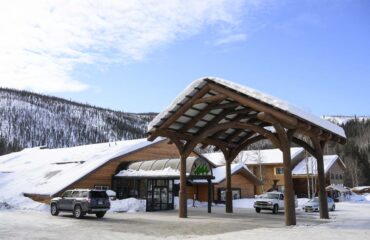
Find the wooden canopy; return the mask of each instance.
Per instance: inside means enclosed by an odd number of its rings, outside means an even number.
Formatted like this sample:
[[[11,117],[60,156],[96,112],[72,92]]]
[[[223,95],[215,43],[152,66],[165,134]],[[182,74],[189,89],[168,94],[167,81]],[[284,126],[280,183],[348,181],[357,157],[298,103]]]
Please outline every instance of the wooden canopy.
[[[171,143],[175,143],[183,160],[182,167],[186,167],[186,159],[197,145],[204,147],[212,145],[221,150],[225,156],[226,162],[227,184],[228,188],[227,192],[226,211],[232,213],[230,164],[240,152],[255,142],[265,139],[270,140],[274,146],[283,151],[285,172],[286,210],[286,225],[295,225],[295,218],[294,197],[291,176],[291,170],[290,147],[293,142],[303,147],[322,163],[323,148],[326,141],[335,141],[343,144],[347,141],[343,129],[336,125],[307,113],[283,101],[252,89],[217,78],[203,78],[194,82],[164,111],[157,116],[150,124],[148,128],[149,132],[148,140],[153,140],[160,136],[169,138]],[[186,188],[180,189],[180,217],[187,217],[185,198],[181,198],[181,194],[185,195]],[[322,196],[323,201],[325,190],[324,185]],[[326,218],[329,214],[321,216]],[[318,164],[319,171],[320,175],[320,164]],[[181,183],[185,184],[186,178]],[[325,184],[323,179],[321,184]]]

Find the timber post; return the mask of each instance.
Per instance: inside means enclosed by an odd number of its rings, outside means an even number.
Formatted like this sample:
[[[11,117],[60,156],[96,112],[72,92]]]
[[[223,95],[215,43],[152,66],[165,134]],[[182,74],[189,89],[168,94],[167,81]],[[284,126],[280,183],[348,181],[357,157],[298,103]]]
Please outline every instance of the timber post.
[[[186,176],[186,162],[187,156],[181,154],[180,163],[180,182],[179,201],[179,217],[182,218],[187,218],[187,192],[186,181],[187,183]]]
[[[232,200],[233,202],[232,196],[231,179],[231,160],[230,162],[227,158],[226,163],[226,200],[225,205],[226,209],[226,213],[233,213],[233,205]]]
[[[327,195],[325,187],[326,184],[325,181],[324,163],[323,158],[323,150],[325,145],[325,141],[319,141],[318,139],[314,139],[312,138],[311,140],[314,146],[316,152],[317,166],[318,185],[319,189],[319,193],[320,213],[320,218],[323,219],[329,219],[329,214],[327,202]]]
[[[208,213],[211,213],[212,203],[213,198],[212,197],[212,183],[211,179],[207,179],[208,185]]]
[[[291,168],[291,157],[290,146],[286,147],[285,145],[282,151],[283,151],[284,176],[284,198],[285,220],[285,224],[288,226],[292,225],[296,225],[295,201],[295,200],[293,184]]]
[[[290,130],[286,131],[278,122],[274,122],[274,127],[278,134],[280,142],[281,150],[283,154],[284,178],[284,202],[285,218],[285,222],[286,226],[296,225],[295,199],[293,184],[292,173],[291,153],[290,148],[291,144],[291,140],[294,134],[294,130]]]

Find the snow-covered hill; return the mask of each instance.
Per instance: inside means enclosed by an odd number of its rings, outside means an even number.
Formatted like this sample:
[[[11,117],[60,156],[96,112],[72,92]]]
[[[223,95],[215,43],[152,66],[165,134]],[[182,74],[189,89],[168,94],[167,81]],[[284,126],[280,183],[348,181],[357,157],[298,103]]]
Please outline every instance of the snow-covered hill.
[[[24,91],[20,91],[0,88],[0,154],[13,149],[38,146],[44,145],[50,148],[64,147],[126,139],[133,139],[145,137],[146,129],[147,125],[156,114],[140,114],[128,113],[106,109],[70,101],[64,99],[37,94]]]
[[[365,121],[370,119],[370,116],[322,116],[322,118],[337,124],[340,125],[342,125],[346,123],[351,120],[356,120],[363,121],[363,120]]]

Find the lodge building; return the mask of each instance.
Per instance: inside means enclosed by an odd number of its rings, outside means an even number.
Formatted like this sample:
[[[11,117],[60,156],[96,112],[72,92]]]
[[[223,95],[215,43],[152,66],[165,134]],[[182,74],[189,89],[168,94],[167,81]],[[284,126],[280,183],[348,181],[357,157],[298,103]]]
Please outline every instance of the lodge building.
[[[293,171],[297,163],[291,155],[291,148],[293,143],[303,148],[317,160],[317,179],[320,207],[320,218],[329,218],[325,188],[328,176],[325,172],[324,159],[324,146],[329,142],[345,144],[347,139],[343,128],[299,109],[284,101],[253,89],[219,78],[205,77],[193,82],[163,111],[152,120],[148,127],[148,138],[123,142],[111,147],[110,143],[103,145],[85,146],[67,149],[30,149],[0,157],[0,173],[9,181],[22,175],[19,191],[36,200],[45,201],[69,188],[89,188],[96,187],[121,189],[119,194],[126,194],[124,189],[129,189],[153,202],[159,199],[160,208],[154,204],[152,208],[165,209],[171,207],[170,196],[175,194],[176,179],[166,177],[166,181],[158,181],[152,176],[145,176],[126,184],[123,179],[117,180],[121,176],[120,172],[135,169],[141,170],[146,164],[123,167],[122,163],[180,158],[178,169],[180,186],[179,193],[179,217],[183,218],[187,217],[187,198],[189,198],[189,185],[201,196],[200,183],[204,184],[204,180],[214,187],[208,187],[208,203],[217,195],[219,202],[225,197],[225,209],[228,214],[233,212],[232,198],[239,195],[231,180],[237,176],[243,176],[249,181],[254,193],[258,193],[259,185],[264,192],[269,186],[268,181],[273,180],[273,188],[279,187],[279,183],[283,182],[285,195],[285,222],[287,226],[296,224],[294,197]],[[243,166],[232,175],[232,165],[239,154],[253,144],[262,140],[268,140],[281,152],[283,161],[269,167],[268,176],[263,177],[262,162],[254,167]],[[225,183],[212,181],[215,170],[209,171],[205,179],[199,179],[201,174],[188,169],[187,158],[200,156],[194,152],[197,146],[201,148],[212,146],[221,151],[225,159]],[[252,192],[240,181],[241,185],[239,193],[241,197]],[[20,161],[25,164],[20,168],[8,162]],[[341,172],[340,168],[332,170],[335,181],[339,181],[336,171]],[[130,184],[142,185],[142,187],[131,187]],[[211,192],[218,185],[219,190]],[[224,185],[227,192],[222,193]],[[160,165],[169,163],[155,162]],[[256,182],[266,179],[263,183]],[[159,170],[154,166],[153,171]],[[164,197],[157,197],[163,193]]]
[[[105,190],[111,189],[116,192],[118,199],[131,198],[146,199],[147,211],[167,210],[174,209],[174,198],[178,196],[179,188],[179,174],[180,160],[176,149],[164,139],[153,142],[149,142],[145,139],[118,142],[97,144],[61,149],[34,148],[0,157],[2,158],[18,156],[14,161],[28,161],[36,165],[42,161],[44,166],[32,172],[34,174],[38,173],[40,180],[44,176],[49,176],[48,178],[32,184],[40,187],[29,187],[24,191],[25,195],[38,201],[48,202],[52,197],[59,196],[67,189],[82,188],[93,188]],[[238,158],[238,162],[231,164],[232,184],[233,199],[246,198],[251,198],[264,192],[274,190],[284,191],[282,153],[277,149],[255,151],[243,151]],[[195,154],[187,159],[187,188],[188,198],[204,202],[224,203],[226,199],[226,173],[223,155],[218,152],[213,153]],[[313,178],[317,175],[314,158],[310,157],[306,158],[306,154],[303,148],[291,148],[292,155],[294,186],[295,191],[298,196],[307,196],[307,176]],[[325,156],[325,169],[327,185],[336,184],[343,184],[343,173],[345,166],[340,157],[335,156]],[[305,170],[306,161],[309,161],[309,168]],[[25,171],[24,176],[27,182],[27,175]]]

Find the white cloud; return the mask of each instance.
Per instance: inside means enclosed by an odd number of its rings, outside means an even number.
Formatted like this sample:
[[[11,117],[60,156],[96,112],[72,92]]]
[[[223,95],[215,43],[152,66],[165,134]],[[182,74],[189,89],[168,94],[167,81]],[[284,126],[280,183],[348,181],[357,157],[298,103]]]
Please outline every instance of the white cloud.
[[[45,92],[82,91],[89,87],[87,84],[80,82],[72,77],[73,70],[80,64],[99,64],[120,63],[133,60],[140,60],[158,46],[172,42],[180,38],[186,38],[198,33],[207,26],[234,26],[238,24],[245,3],[256,4],[257,0],[237,0],[230,2],[230,0],[160,0],[149,0],[145,1],[133,0],[70,1],[64,0],[55,1],[39,0],[31,1],[9,0],[8,3],[0,2],[0,86]],[[242,40],[243,35],[234,35],[222,42]]]
[[[247,35],[245,34],[232,34],[221,38],[215,41],[215,45],[220,45],[232,43],[244,41],[247,39]]]

